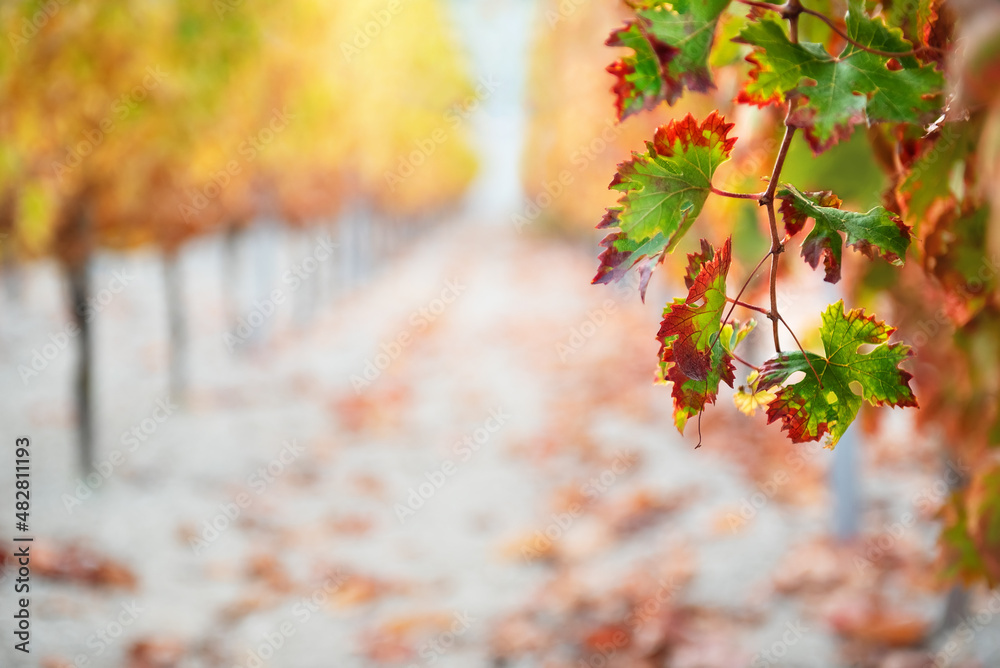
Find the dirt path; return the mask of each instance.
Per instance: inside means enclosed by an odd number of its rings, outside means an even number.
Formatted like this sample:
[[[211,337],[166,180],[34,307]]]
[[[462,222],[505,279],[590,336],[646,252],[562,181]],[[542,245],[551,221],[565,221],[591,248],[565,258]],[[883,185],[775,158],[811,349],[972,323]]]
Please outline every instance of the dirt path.
[[[295,290],[280,270],[302,259],[278,253],[274,287],[282,297],[249,342],[230,352],[218,275],[221,248],[211,239],[191,250],[184,262],[192,320],[192,396],[182,408],[167,398],[160,271],[149,255],[102,259],[94,283],[104,286],[116,272],[130,280],[97,317],[100,473],[81,483],[75,470],[68,377],[74,353],[62,351],[25,384],[16,373],[65,321],[53,276],[42,266],[27,269],[25,307],[12,306],[0,328],[3,402],[0,421],[35,441],[33,516],[38,568],[33,642],[49,666],[71,665],[77,654],[100,666],[118,666],[137,640],[154,640],[187,657],[180,665],[255,665],[251,651],[267,659],[266,665],[295,667],[402,665],[479,666],[512,642],[511,619],[538,606],[564,607],[583,591],[597,599],[645,573],[651,581],[683,581],[675,601],[726,617],[712,639],[690,641],[704,650],[672,665],[745,666],[763,649],[779,643],[790,623],[810,629],[784,650],[784,665],[834,665],[834,638],[814,602],[775,594],[775,572],[796,583],[829,577],[829,554],[806,551],[793,574],[783,565],[795,547],[819,538],[829,524],[822,450],[803,450],[791,460],[787,444],[771,445],[720,406],[706,419],[706,446],[696,451],[671,426],[668,389],[650,384],[663,286],[653,285],[645,307],[633,293],[589,286],[594,261],[590,250],[514,233],[509,227],[454,224],[438,229],[356,291],[324,306],[309,325],[294,324]],[[545,648],[564,612],[546,613],[512,634]],[[519,651],[522,665],[577,665],[574,656]],[[106,644],[99,634],[113,632],[133,601],[140,611]]]
[[[566,559],[608,564],[603,577],[670,544],[697,551],[701,598],[734,603],[749,595],[793,528],[765,508],[741,548],[741,571],[727,557],[732,545],[696,546],[717,509],[750,491],[729,465],[705,449],[696,454],[669,426],[666,392],[648,383],[657,313],[631,296],[587,285],[592,261],[583,251],[514,234],[455,226],[437,232],[363,289],[329,307],[306,329],[291,328],[293,290],[279,281],[274,288],[288,293],[266,324],[267,338],[231,354],[225,342],[213,243],[193,250],[185,260],[193,323],[192,400],[182,409],[165,395],[164,330],[156,265],[143,255],[103,260],[94,280],[100,286],[117,271],[132,279],[98,315],[100,463],[108,478],[92,476],[96,489],[77,489],[67,379],[73,352],[62,352],[25,386],[15,374],[4,374],[3,424],[16,424],[36,441],[34,522],[42,547],[79,541],[125,565],[138,577],[135,592],[40,582],[34,640],[47,656],[88,653],[87,637],[114,619],[121,603],[135,599],[144,610],[123,637],[177,637],[188,648],[205,641],[229,662],[287,619],[296,624],[295,601],[320,585],[338,567],[353,580],[290,639],[269,665],[369,665],[362,656],[386,626],[425,637],[423,618],[433,613],[437,622],[466,610],[478,621],[447,656],[452,665],[469,665],[467,655],[483,658],[492,618],[527,602],[552,567],[526,561],[517,547],[553,522],[553,496],[605,475],[593,508],[625,504],[641,488],[656,495],[685,490],[713,491],[618,550],[601,514],[576,517],[549,549]],[[62,315],[49,272],[33,267],[26,282],[33,315],[3,327],[5,370],[15,370],[60,326]],[[129,643],[114,641],[106,652],[117,657]],[[271,478],[256,471],[271,466]]]

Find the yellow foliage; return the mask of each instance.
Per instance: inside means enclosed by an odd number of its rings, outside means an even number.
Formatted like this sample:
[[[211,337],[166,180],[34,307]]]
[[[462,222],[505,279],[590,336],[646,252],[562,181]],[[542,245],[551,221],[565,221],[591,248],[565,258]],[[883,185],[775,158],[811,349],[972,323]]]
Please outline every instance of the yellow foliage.
[[[0,60],[0,96],[14,103],[0,107],[0,182],[14,191],[17,246],[34,254],[68,247],[125,246],[154,242],[172,249],[189,237],[222,225],[241,224],[261,211],[297,222],[335,214],[344,199],[362,199],[387,208],[411,211],[439,205],[460,195],[474,174],[474,157],[463,129],[447,127],[447,109],[471,91],[467,73],[443,21],[441,0],[327,2],[300,0],[278,4],[197,1],[89,0],[39,10],[39,3],[23,0],[0,7],[0,30],[13,37],[13,55]],[[402,157],[441,128],[450,134],[412,177],[390,190],[387,177]]]

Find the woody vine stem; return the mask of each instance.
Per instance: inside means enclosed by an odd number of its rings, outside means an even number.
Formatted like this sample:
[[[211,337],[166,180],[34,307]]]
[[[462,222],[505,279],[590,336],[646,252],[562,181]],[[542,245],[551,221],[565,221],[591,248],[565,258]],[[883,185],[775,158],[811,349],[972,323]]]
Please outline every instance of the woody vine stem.
[[[779,323],[783,324],[794,339],[821,386],[823,381],[816,371],[794,332],[780,314],[777,307],[777,277],[779,257],[784,250],[784,239],[779,235],[774,204],[775,193],[789,148],[797,128],[789,123],[792,102],[790,100],[784,121],[785,130],[766,190],[758,194],[733,193],[712,188],[712,192],[719,195],[743,199],[756,199],[759,205],[765,207],[768,217],[771,246],[768,252],[747,278],[735,299],[729,300],[731,305],[723,321],[728,321],[735,306],[739,305],[765,314],[772,323],[773,340],[776,353],[781,354]],[[768,257],[771,259],[769,277],[769,292],[770,310],[768,311],[739,301],[749,283]],[[789,22],[790,30],[790,40],[794,43],[798,43],[798,19],[800,14],[809,11],[801,5],[800,0],[789,0],[788,5],[779,7],[749,0],[739,0],[746,4],[779,11]]]

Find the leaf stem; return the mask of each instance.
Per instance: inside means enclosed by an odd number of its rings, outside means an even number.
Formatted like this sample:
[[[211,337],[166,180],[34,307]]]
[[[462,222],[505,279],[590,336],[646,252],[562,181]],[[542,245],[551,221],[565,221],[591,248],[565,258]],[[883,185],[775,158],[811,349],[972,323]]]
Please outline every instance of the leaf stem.
[[[820,388],[822,389],[823,385],[822,381],[819,375],[816,371],[811,361],[807,352],[805,351],[794,332],[785,320],[779,314],[778,318],[785,327],[792,337],[800,351],[803,353],[803,356],[816,378]]]
[[[710,187],[711,192],[717,195],[733,198],[742,199],[759,200],[763,193],[736,193],[716,188],[714,185]]]
[[[762,314],[769,315],[770,312],[765,308],[733,299],[727,297],[726,300],[736,306],[739,306],[762,313]]]
[[[747,278],[739,291],[735,300],[731,300],[727,297],[727,301],[732,301],[733,305],[729,309],[722,321],[723,323],[728,322],[736,305],[742,295],[747,288],[750,282],[762,266],[769,256],[770,252],[759,261]],[[709,348],[711,350],[721,334],[721,329],[716,333],[711,342]]]
[[[745,291],[749,285],[750,282],[770,255],[770,250],[758,263],[749,275],[742,286],[733,302],[739,301]],[[730,308],[723,321],[728,321],[735,307],[735,303]]]
[[[748,362],[740,357],[733,351],[729,351],[729,354],[735,359],[750,368],[756,371],[760,372],[760,367],[759,367]]]

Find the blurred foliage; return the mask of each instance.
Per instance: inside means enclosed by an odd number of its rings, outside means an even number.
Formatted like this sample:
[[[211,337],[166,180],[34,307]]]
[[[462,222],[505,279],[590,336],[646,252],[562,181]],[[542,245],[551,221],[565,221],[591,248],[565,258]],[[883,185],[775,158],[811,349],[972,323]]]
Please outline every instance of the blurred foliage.
[[[879,164],[889,179],[882,200],[912,226],[916,237],[912,249],[915,259],[900,272],[887,272],[876,265],[859,275],[854,291],[870,300],[889,301],[901,331],[915,345],[914,372],[922,407],[917,416],[923,430],[940,434],[944,457],[961,465],[967,475],[941,512],[946,526],[942,534],[943,560],[949,574],[967,581],[984,579],[993,586],[1000,584],[1000,483],[997,454],[1000,441],[1000,205],[997,195],[1000,181],[1000,53],[1000,6],[990,2],[970,2],[952,6],[928,1],[924,11],[910,17],[907,29],[921,28],[929,44],[940,46],[953,39],[966,45],[961,50],[939,54],[949,73],[950,96],[944,114],[924,132],[892,127],[878,127],[868,134]]]
[[[345,5],[303,0],[271,6],[227,0],[210,3],[187,0],[153,3],[124,0],[61,3],[23,0],[0,7],[0,23],[11,44],[0,53],[0,96],[13,102],[0,109],[0,228],[11,231],[8,252],[31,257],[51,253],[70,263],[82,262],[97,246],[126,247],[153,242],[170,251],[191,236],[266,215],[296,223],[331,215],[353,200],[366,200],[373,206],[407,212],[442,206],[462,193],[475,172],[475,160],[464,128],[449,123],[449,111],[472,95],[472,84],[444,22],[438,0],[416,0],[403,4],[366,0]],[[394,182],[390,177],[407,161],[416,167]],[[445,141],[428,145],[444,132]]]

